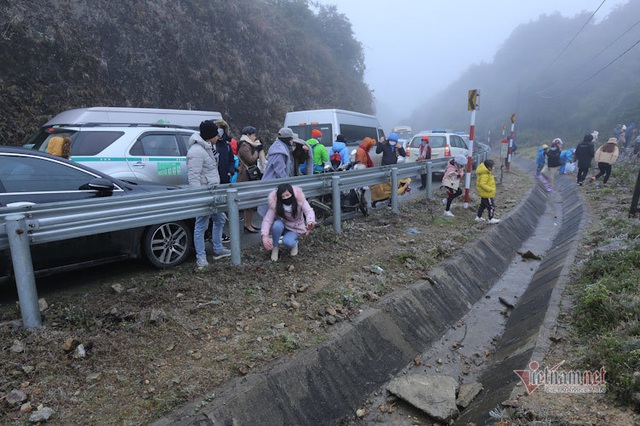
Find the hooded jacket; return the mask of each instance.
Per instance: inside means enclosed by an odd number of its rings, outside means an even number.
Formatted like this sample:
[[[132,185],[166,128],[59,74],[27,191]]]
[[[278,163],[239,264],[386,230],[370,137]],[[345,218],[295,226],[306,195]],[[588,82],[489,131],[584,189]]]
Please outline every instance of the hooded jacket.
[[[572,149],[568,149],[566,150],[562,150],[560,156],[561,164],[563,164],[563,165],[571,161],[573,155],[573,151]]]
[[[481,163],[478,167],[476,171],[477,176],[476,187],[479,196],[483,198],[494,198],[496,193],[496,186],[495,179],[491,171],[486,167],[484,163]]]
[[[322,173],[324,170],[324,164],[329,162],[329,155],[327,151],[325,146],[320,143],[317,139],[311,138],[306,141],[311,148],[311,152],[313,153],[313,165],[314,173]]]
[[[454,163],[453,165],[454,160],[450,160],[447,165],[442,181],[442,186],[457,190],[459,187],[461,177],[464,175],[464,169],[460,166],[458,166]]]
[[[301,188],[293,186],[294,197],[296,198],[298,206],[297,216],[294,218],[290,212],[285,212],[285,217],[278,217],[276,210],[277,196],[277,189],[272,191],[268,197],[268,210],[263,219],[261,227],[261,235],[269,235],[275,219],[282,219],[286,229],[293,231],[300,235],[306,234],[306,223],[316,223],[315,214],[313,209],[307,201]]]
[[[293,175],[293,160],[291,156],[291,152],[287,144],[278,138],[274,142],[269,148],[267,155],[267,161],[262,180],[275,179],[289,177]]]
[[[544,166],[546,162],[546,155],[545,148],[541,147],[538,150],[536,158],[536,165],[540,166]]]
[[[194,133],[190,138],[188,144],[189,148],[187,154],[187,169],[188,183],[190,188],[199,188],[205,186],[220,184],[220,177],[218,169],[218,155],[211,143],[204,140],[198,133]]]
[[[334,141],[331,150],[332,155],[335,152],[339,153],[341,160],[341,164],[345,164],[349,163],[349,152],[345,143],[340,141]]]
[[[226,134],[216,142],[216,150],[218,153],[218,167],[220,178],[220,183],[229,183],[232,176],[236,171],[235,167],[234,156],[230,143],[230,139]]]
[[[388,141],[384,143],[378,143],[376,149],[376,154],[382,153],[381,165],[390,165],[397,164],[398,160],[398,156],[402,157],[406,157],[406,153],[404,149],[401,144],[396,143],[395,145],[391,145]]]
[[[581,168],[589,167],[592,159],[593,159],[595,151],[593,142],[587,142],[583,141],[576,147],[575,156],[578,163],[578,167]]]
[[[613,165],[616,161],[619,155],[619,150],[617,144],[616,138],[610,138],[607,143],[599,147],[595,154],[595,161],[599,163],[607,163]],[[603,149],[606,145],[609,145],[613,143],[614,147],[613,152],[604,152]]]
[[[371,138],[365,137],[362,141],[357,150],[356,149],[355,160],[357,163],[366,167],[373,167],[374,165],[370,157],[369,153],[372,147],[376,145],[376,141]]]

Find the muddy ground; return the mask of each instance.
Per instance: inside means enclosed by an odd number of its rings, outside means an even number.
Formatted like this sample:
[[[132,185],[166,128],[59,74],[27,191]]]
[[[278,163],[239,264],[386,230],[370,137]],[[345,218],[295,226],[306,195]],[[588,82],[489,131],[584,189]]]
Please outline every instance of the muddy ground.
[[[276,359],[326,340],[337,323],[353,318],[384,295],[404,287],[425,276],[436,263],[453,255],[467,242],[481,236],[491,225],[474,221],[477,198],[473,194],[469,209],[462,208],[462,199],[452,207],[456,218],[444,218],[440,194],[431,202],[419,197],[402,205],[397,215],[385,206],[372,211],[369,217],[345,222],[341,236],[326,227],[318,228],[300,243],[300,254],[292,259],[285,250],[278,262],[270,262],[268,252],[260,247],[243,247],[242,266],[232,267],[228,260],[213,261],[208,270],[196,273],[194,261],[168,271],[138,269],[134,274],[102,278],[97,276],[85,283],[47,294],[42,329],[31,331],[19,329],[20,311],[14,305],[0,307],[0,341],[3,345],[0,360],[0,411],[4,424],[24,424],[38,408],[51,408],[50,424],[136,425],[148,423],[188,400],[205,397],[214,387],[234,377],[244,375]],[[525,173],[513,167],[498,186],[497,217],[508,214],[535,182]],[[378,273],[370,267],[377,264],[384,272]]]

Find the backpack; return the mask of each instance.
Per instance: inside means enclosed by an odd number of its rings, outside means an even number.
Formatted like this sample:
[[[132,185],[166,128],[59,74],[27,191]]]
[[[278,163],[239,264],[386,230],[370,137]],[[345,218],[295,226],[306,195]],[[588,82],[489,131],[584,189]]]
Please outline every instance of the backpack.
[[[342,160],[339,152],[335,151],[334,151],[330,157],[330,162],[333,168],[335,169],[339,168],[342,163]]]

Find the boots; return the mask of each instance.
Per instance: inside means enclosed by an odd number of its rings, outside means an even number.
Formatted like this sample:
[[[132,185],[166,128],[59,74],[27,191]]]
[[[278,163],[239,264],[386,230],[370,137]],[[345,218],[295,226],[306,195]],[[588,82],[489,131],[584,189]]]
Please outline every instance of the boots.
[[[272,251],[271,252],[271,260],[275,262],[276,261],[278,260],[279,254],[279,247],[273,247]]]

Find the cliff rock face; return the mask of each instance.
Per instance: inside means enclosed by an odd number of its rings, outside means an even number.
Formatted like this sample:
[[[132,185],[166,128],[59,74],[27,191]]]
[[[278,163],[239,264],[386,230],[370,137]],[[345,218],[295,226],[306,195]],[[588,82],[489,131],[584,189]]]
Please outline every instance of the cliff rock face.
[[[341,108],[369,113],[373,111],[371,94],[363,80],[364,60],[360,43],[353,39],[350,23],[332,7],[311,10],[306,0],[137,0],[133,3],[101,0],[0,0],[0,138],[0,144],[17,145],[51,117],[66,109],[94,106],[122,106],[211,110],[220,111],[229,122],[236,136],[243,125],[254,125],[263,133],[274,133],[281,126],[286,111],[315,108]]]

